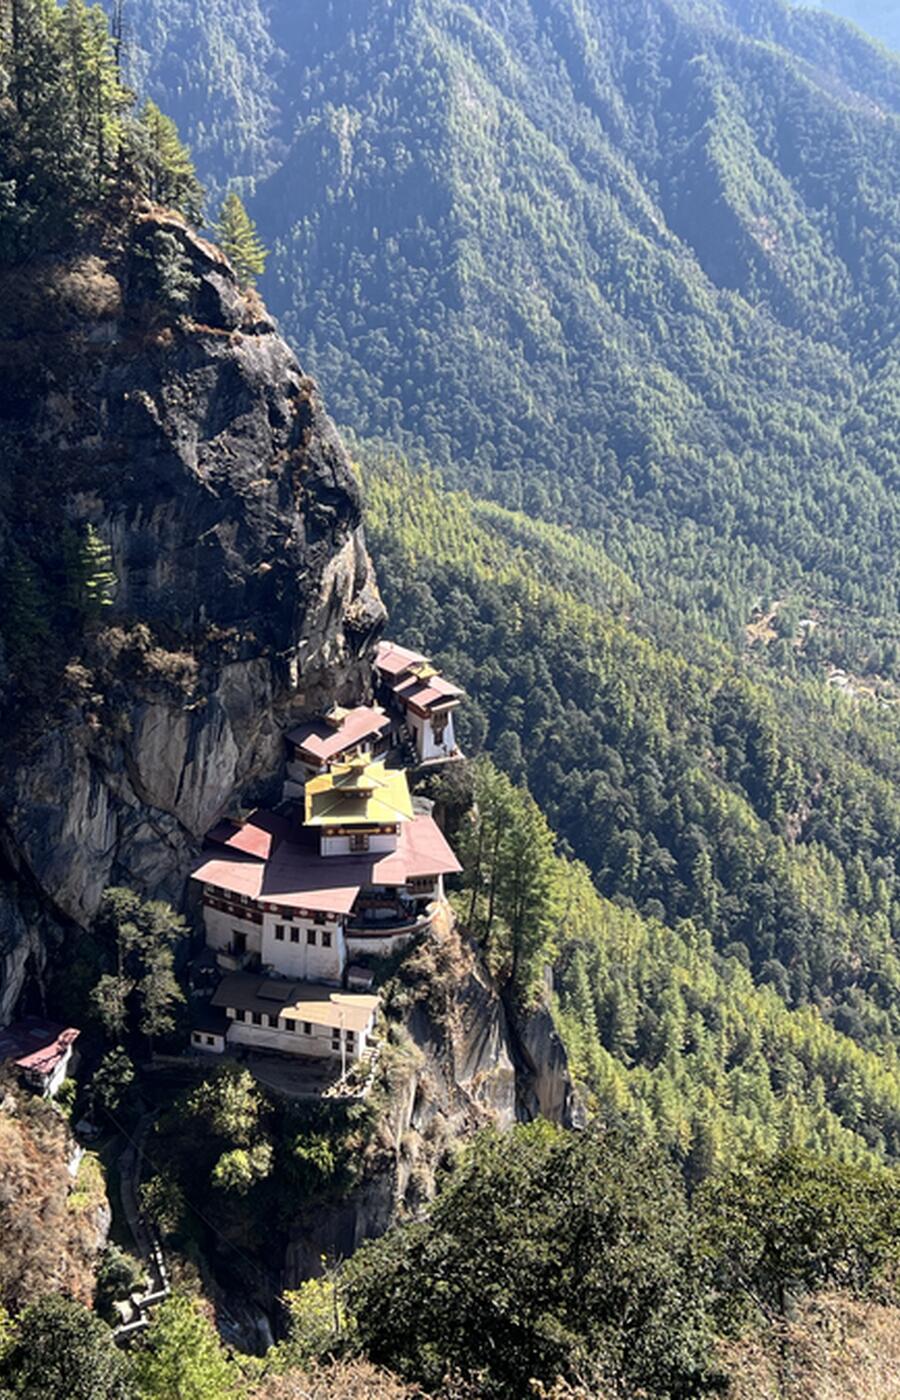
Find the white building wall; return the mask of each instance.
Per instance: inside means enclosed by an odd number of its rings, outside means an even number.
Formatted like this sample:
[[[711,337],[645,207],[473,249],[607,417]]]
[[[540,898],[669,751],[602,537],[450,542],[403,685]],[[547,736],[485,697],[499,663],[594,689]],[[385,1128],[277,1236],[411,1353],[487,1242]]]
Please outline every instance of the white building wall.
[[[233,944],[233,932],[236,930],[247,935],[247,952],[260,953],[262,930],[260,924],[208,906],[204,905],[204,922],[207,945],[215,949],[225,949]]]
[[[350,932],[346,938],[347,957],[352,960],[354,955],[363,954],[379,957],[388,955],[405,946],[417,934],[408,932],[391,935],[383,934],[355,937]]]
[[[225,1049],[225,1036],[218,1033],[197,1031],[191,1032],[191,1044],[193,1049],[213,1054],[222,1054]]]
[[[297,1021],[297,1031],[290,1032],[272,1023],[273,1017],[265,1016],[271,1024],[258,1026],[248,1021],[233,1020],[230,1024],[227,1037],[229,1045],[242,1044],[253,1048],[314,1057],[339,1059],[341,1055],[340,1039],[334,1035],[330,1027],[311,1025],[311,1033],[306,1033],[301,1022]],[[373,1024],[372,1020],[365,1031],[350,1038],[350,1032],[344,1032],[348,1062],[359,1058],[368,1043]]]
[[[358,853],[351,850],[351,840],[349,834],[342,834],[338,836],[322,836],[320,842],[320,851],[323,856],[346,856]],[[368,853],[386,854],[397,850],[398,838],[397,833],[386,834],[370,835],[368,846]]]
[[[291,920],[282,915],[265,913],[262,936],[262,962],[284,977],[315,982],[339,984],[346,964],[346,951],[341,923],[330,921],[320,926],[309,920]],[[284,939],[276,938],[276,928],[284,928]],[[330,938],[330,947],[325,946],[325,935]]]
[[[46,1097],[54,1098],[65,1080],[72,1059],[74,1047],[70,1045],[50,1075],[46,1076],[36,1071],[25,1070],[24,1075],[27,1083]]]
[[[446,722],[440,742],[435,739],[432,721],[407,710],[406,717],[415,745],[419,761],[424,762],[437,758],[450,756],[456,748],[456,744],[452,711],[447,714]]]

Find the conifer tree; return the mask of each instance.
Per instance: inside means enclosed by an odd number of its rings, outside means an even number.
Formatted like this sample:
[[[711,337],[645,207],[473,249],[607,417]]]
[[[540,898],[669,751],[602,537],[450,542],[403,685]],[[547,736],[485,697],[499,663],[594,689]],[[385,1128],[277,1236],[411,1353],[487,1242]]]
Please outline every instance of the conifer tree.
[[[239,196],[233,190],[224,198],[216,231],[221,246],[231,262],[242,286],[251,288],[264,271],[268,253],[258,236],[255,223],[248,214]]]
[[[69,539],[66,549],[69,592],[71,600],[84,618],[89,619],[98,617],[104,608],[112,605],[117,584],[116,576],[112,568],[111,552],[94,527],[89,523],[82,538],[75,544]]]
[[[229,1400],[239,1394],[239,1380],[211,1322],[207,1319],[197,1301],[177,1292],[169,1297],[155,1312],[143,1346],[134,1358],[138,1392],[143,1400],[168,1400],[176,1395],[184,1400]]]
[[[202,216],[203,190],[198,180],[188,149],[181,141],[175,123],[149,99],[140,113],[135,131],[137,166],[142,186],[153,201],[177,210],[194,223],[200,223]]]
[[[15,655],[28,655],[48,635],[48,602],[34,569],[26,555],[16,547],[4,572],[4,598],[3,631],[9,651]]]
[[[105,16],[98,6],[88,8],[83,0],[68,0],[62,8],[52,0],[0,0],[0,258],[8,259],[69,240],[118,177],[118,156],[124,133],[123,118],[132,98],[120,82]]]

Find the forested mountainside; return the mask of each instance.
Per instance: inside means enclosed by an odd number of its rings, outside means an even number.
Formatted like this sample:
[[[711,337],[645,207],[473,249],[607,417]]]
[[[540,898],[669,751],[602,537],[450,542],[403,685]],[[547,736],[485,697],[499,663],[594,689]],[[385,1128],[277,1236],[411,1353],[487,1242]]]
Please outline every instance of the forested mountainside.
[[[125,7],[125,43],[135,84],[172,88],[216,197],[239,179],[275,249],[272,290],[333,381],[358,471],[250,284],[263,259],[239,204],[218,226],[235,262],[197,234],[202,193],[174,125],[152,102],[136,110],[100,14],[77,0],[13,0],[0,11],[0,355],[2,398],[0,773],[2,1018],[35,1003],[80,1025],[83,1061],[54,1106],[26,1097],[7,1069],[0,1082],[0,1333],[0,1388],[22,1400],[288,1400],[295,1396],[681,1400],[726,1391],[807,1400],[859,1389],[888,1400],[900,1326],[900,1092],[895,421],[891,418],[897,66],[840,22],[760,2],[377,3],[351,16],[338,4]],[[188,1069],[183,1055],[191,910],[181,898],[190,854],[209,821],[272,788],[290,715],[360,698],[383,614],[360,527],[360,486],[394,628],[466,684],[459,734],[473,760],[422,779],[464,865],[439,929],[380,965],[380,1057],[360,1095],[292,1099],[236,1064]],[[141,1299],[143,1263],[107,1237],[111,1201],[120,1238],[144,1251],[134,1213],[162,1240],[172,1292]],[[127,1350],[111,1327],[134,1305],[148,1326]],[[87,1112],[97,1152],[74,1151]]]
[[[895,51],[900,50],[900,13],[892,0],[799,0],[800,3],[831,11],[852,21]]]
[[[199,11],[182,4],[169,38],[146,15],[132,22],[136,72],[177,105],[213,187],[240,180],[274,254],[265,286],[287,329],[328,385],[329,401],[354,434],[383,587],[401,635],[437,655],[470,691],[463,741],[531,789],[563,849],[585,863],[602,898],[636,908],[629,935],[651,951],[605,963],[579,938],[552,944],[570,1044],[594,1084],[623,1071],[644,1087],[681,1053],[687,1056],[654,1109],[664,1137],[690,1145],[710,1117],[727,1140],[790,1137],[795,1106],[812,1138],[847,1152],[897,1150],[882,1113],[851,1106],[844,1074],[821,1073],[820,1036],[840,1055],[873,1054],[862,1078],[890,1076],[896,1033],[897,846],[897,454],[895,370],[898,108],[900,64],[839,20],[776,3],[508,3],[478,8],[413,0],[349,13],[340,5],[221,7],[202,29],[203,55],[187,64],[182,43]],[[707,1081],[746,1062],[722,1030],[725,1003],[742,1004],[736,1036],[755,1067],[724,1096]],[[264,35],[251,118],[226,57],[239,49],[243,75]],[[704,1006],[659,968],[687,961],[710,994]],[[787,1007],[792,1028],[787,1062],[761,1027]],[[584,926],[619,927],[623,914],[596,904]],[[733,991],[746,974],[763,1000]]]
[[[543,922],[543,953],[554,961],[564,1030],[576,1064],[603,1101],[629,1102],[679,1155],[799,1139],[845,1155],[900,1152],[894,1075],[900,1032],[895,941],[900,928],[895,862],[900,840],[895,712],[803,678],[739,672],[726,650],[709,641],[691,660],[636,633],[628,623],[636,589],[602,554],[560,530],[442,487],[385,454],[370,463],[368,523],[391,614],[404,636],[451,666],[469,692],[461,737],[471,749],[487,748],[516,781],[527,783],[553,828],[594,877],[558,860],[556,904]]]
[[[474,8],[441,0],[406,0],[361,8],[275,1],[200,11],[195,4],[144,6],[132,18],[137,75],[176,109],[208,181],[242,180],[264,237],[275,250],[263,288],[286,330],[325,384],[337,419],[360,432],[414,440],[458,483],[541,518],[590,526],[641,585],[684,606],[699,603],[720,635],[734,637],[757,597],[790,588],[870,635],[896,632],[896,364],[898,111],[900,63],[833,17],[765,2],[510,0]]]

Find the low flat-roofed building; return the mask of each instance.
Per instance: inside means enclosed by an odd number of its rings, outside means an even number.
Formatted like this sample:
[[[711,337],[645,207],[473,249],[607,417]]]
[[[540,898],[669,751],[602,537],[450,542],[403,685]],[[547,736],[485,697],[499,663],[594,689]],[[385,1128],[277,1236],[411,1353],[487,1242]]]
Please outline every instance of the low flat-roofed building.
[[[46,1096],[53,1097],[58,1091],[68,1071],[76,1041],[80,1033],[78,1029],[63,1026],[36,1016],[27,1016],[0,1031],[0,1063],[12,1063],[29,1086]]]
[[[223,1010],[228,1023],[226,1039],[229,1046],[244,1045],[259,1049],[322,1057],[345,1057],[348,1063],[360,1057],[371,1043],[379,1001],[378,995],[336,990],[314,983],[236,973],[223,977],[212,999],[212,1006]]]

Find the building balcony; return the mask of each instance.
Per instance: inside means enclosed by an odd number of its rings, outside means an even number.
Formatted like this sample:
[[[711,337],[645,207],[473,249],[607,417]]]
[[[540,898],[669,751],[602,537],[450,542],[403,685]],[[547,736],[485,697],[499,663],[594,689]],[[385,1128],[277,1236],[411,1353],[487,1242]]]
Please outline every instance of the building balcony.
[[[429,910],[425,915],[419,915],[415,912],[399,911],[387,917],[383,912],[376,916],[375,911],[358,911],[345,925],[345,937],[350,938],[371,938],[374,942],[379,938],[411,937],[429,931],[433,920],[433,910]]]

